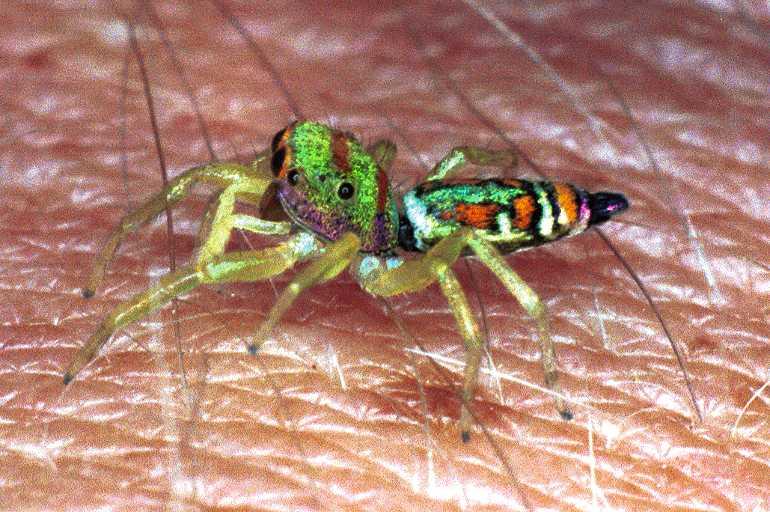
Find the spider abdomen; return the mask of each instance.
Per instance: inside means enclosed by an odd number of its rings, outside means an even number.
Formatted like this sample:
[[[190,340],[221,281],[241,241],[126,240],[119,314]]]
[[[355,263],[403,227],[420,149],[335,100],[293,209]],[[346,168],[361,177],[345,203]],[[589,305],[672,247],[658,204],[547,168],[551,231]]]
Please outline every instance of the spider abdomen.
[[[606,220],[612,215],[627,208],[628,204],[623,195],[611,193],[590,194],[581,188],[565,183],[511,179],[489,179],[485,180],[444,181],[434,180],[420,184],[403,195],[405,214],[399,240],[402,247],[409,250],[425,251],[439,241],[461,227],[471,227],[481,237],[493,243],[504,252],[511,252],[521,248],[539,245],[584,231],[589,225]]]

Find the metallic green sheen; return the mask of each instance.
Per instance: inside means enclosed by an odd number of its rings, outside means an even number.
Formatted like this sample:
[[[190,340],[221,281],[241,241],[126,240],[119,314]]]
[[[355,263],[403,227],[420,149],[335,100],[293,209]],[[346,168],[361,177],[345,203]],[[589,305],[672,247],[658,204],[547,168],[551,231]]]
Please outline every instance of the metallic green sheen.
[[[311,206],[317,212],[312,221],[305,221],[308,227],[332,239],[344,230],[351,229],[363,239],[363,248],[376,247],[375,252],[396,244],[398,224],[398,210],[385,180],[386,198],[383,216],[378,216],[378,203],[381,171],[376,161],[352,135],[335,131],[319,123],[301,122],[295,125],[288,141],[290,148],[290,168],[300,171],[302,178],[293,190],[303,198],[302,202]],[[335,162],[334,140],[339,137],[343,139],[347,149],[346,154],[347,169],[340,169]],[[353,186],[353,196],[347,199],[340,198],[339,191],[344,182]]]
[[[440,186],[421,194],[420,198],[428,207],[444,210],[451,209],[458,204],[477,204],[494,203],[504,206],[512,205],[514,199],[527,194],[524,189],[507,185],[496,181],[477,181],[470,183],[453,183],[449,186]]]
[[[349,210],[350,217],[355,224],[361,227],[362,231],[367,232],[371,229],[371,224],[376,214],[377,202],[379,191],[377,180],[379,169],[373,158],[363,149],[358,141],[351,138],[348,142],[348,159],[350,167],[350,173],[347,177],[352,177],[351,183],[355,185],[355,200],[350,202],[351,206]]]
[[[308,175],[317,175],[329,169],[332,156],[331,151],[331,130],[322,124],[306,122],[296,124],[289,143],[292,149],[292,167],[304,169]]]
[[[452,182],[433,181],[419,185],[405,194],[403,198],[407,220],[411,224],[415,246],[419,251],[424,251],[462,226],[454,218],[456,207],[463,204],[496,204],[500,206],[500,210],[495,217],[495,221],[489,229],[476,229],[476,233],[482,238],[493,243],[501,250],[507,252],[535,243],[533,234],[526,230],[517,229],[514,225],[515,214],[513,205],[516,198],[530,194],[528,190],[495,180],[482,180],[484,181]],[[442,219],[443,212],[451,213],[451,219]]]

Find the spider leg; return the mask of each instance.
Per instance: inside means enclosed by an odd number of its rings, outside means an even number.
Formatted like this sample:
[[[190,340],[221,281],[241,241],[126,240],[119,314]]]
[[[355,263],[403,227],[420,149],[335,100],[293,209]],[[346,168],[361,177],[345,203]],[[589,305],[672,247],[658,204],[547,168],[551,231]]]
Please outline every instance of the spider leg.
[[[95,333],[90,337],[88,341],[78,352],[68,367],[64,375],[64,384],[71,382],[79,371],[91,361],[113,333],[122,327],[156,310],[177,296],[190,291],[199,285],[201,281],[201,275],[190,265],[180,268],[175,272],[162,277],[156,285],[147,290],[136,295],[129,300],[117,306],[103,321]]]
[[[189,292],[201,284],[210,284],[228,282],[243,282],[264,280],[282,273],[299,261],[318,253],[320,249],[315,238],[305,232],[295,235],[278,246],[252,251],[239,251],[216,255],[207,261],[185,266],[161,278],[159,282],[147,290],[137,294],[127,301],[119,305],[108,315],[88,341],[80,350],[70,364],[64,376],[65,385],[70,382],[83,367],[90,362],[110,337],[118,330],[157,310],[179,295]]]
[[[245,181],[251,183],[253,191],[251,195],[258,200],[271,181],[270,173],[261,173],[262,159],[258,158],[252,167],[229,163],[215,163],[189,169],[172,180],[169,185],[138,208],[124,216],[119,225],[111,234],[103,246],[95,262],[86,286],[82,291],[83,297],[92,297],[103,280],[106,269],[125,236],[156,217],[169,206],[173,206],[188,195],[193,185],[199,182],[209,183],[221,187]]]
[[[460,422],[461,437],[465,443],[470,439],[472,417],[469,407],[475,392],[483,348],[483,339],[465,295],[454,273],[450,267],[457,259],[466,243],[466,230],[460,230],[439,242],[420,258],[407,261],[397,268],[372,272],[368,275],[360,277],[362,287],[374,295],[389,296],[418,291],[437,280],[448,302],[464,342],[466,351]]]
[[[517,157],[514,152],[507,150],[490,150],[473,146],[459,146],[451,149],[449,153],[436,164],[426,178],[426,181],[442,180],[457,172],[469,164],[506,168],[512,168],[516,166],[517,162]]]
[[[319,250],[315,238],[305,233],[298,234],[278,246],[255,251],[241,251],[224,254],[225,246],[234,227],[262,233],[288,233],[290,226],[286,223],[274,223],[233,213],[236,199],[243,196],[257,198],[269,183],[240,172],[248,172],[248,168],[226,164],[214,164],[188,171],[179,176],[165,192],[166,196],[177,202],[183,198],[196,180],[209,180],[226,187],[212,198],[199,231],[199,252],[195,265],[188,265],[161,278],[159,282],[147,290],[139,293],[113,310],[74,358],[64,376],[65,385],[93,358],[114,332],[162,307],[174,298],[192,290],[200,284],[233,281],[253,281],[265,279],[281,273],[298,261]],[[146,222],[152,212],[156,214],[166,207],[162,192],[128,217]],[[119,241],[128,231],[117,230],[112,239]]]
[[[549,333],[547,311],[545,305],[533,289],[510,267],[497,249],[489,242],[478,237],[472,235],[467,239],[468,244],[484,265],[490,269],[527,312],[531,316],[535,319],[539,334],[538,338],[541,350],[541,358],[543,366],[546,386],[554,393],[556,409],[564,420],[569,420],[573,418],[573,414],[564,402],[563,396],[558,381],[558,372],[554,345]]]
[[[474,397],[483,350],[483,339],[466,297],[455,275],[448,266],[436,271],[436,276],[450,307],[463,338],[466,352],[464,374],[464,383],[462,393],[462,401],[460,417],[460,429],[463,442],[469,442],[472,422],[473,418],[470,412],[469,405]]]
[[[248,200],[264,192],[261,182],[256,184],[251,180],[245,180],[230,185],[216,195],[209,207],[202,223],[199,235],[200,244],[198,250],[198,258],[199,266],[204,265],[208,261],[223,253],[234,229],[240,229],[259,234],[272,235],[287,235],[291,229],[291,222],[283,222],[269,221],[249,215],[233,213],[237,200]]]
[[[464,294],[449,267],[459,258],[464,247],[469,246],[478,257],[497,277],[528,313],[535,318],[537,324],[546,384],[556,396],[556,407],[563,419],[572,419],[572,413],[564,403],[558,383],[555,351],[549,333],[546,308],[535,292],[510,268],[503,257],[492,244],[477,237],[472,230],[465,228],[456,231],[432,247],[420,258],[404,262],[401,266],[387,270],[379,269],[359,277],[362,287],[374,295],[389,296],[421,290],[433,282],[438,281],[455,317],[466,347],[466,365],[464,373],[463,403],[461,411],[460,425],[463,441],[469,439],[471,417],[468,406],[474,395],[482,351],[482,339]]]
[[[327,281],[335,277],[348,266],[357,253],[360,246],[360,240],[355,234],[348,232],[336,241],[326,246],[322,255],[299,272],[292,281],[283,291],[263,322],[256,332],[254,340],[248,347],[250,353],[255,354],[282,316],[302,292],[313,285]]]
[[[396,156],[397,150],[396,144],[389,140],[378,140],[366,148],[366,150],[375,160],[386,173],[389,170]]]
[[[197,255],[198,267],[204,266],[214,258],[224,253],[226,245],[230,238],[233,229],[238,229],[265,235],[286,235],[290,233],[292,225],[290,222],[276,221],[269,221],[251,215],[234,213],[235,205],[238,200],[252,203],[260,201],[259,196],[264,190],[260,181],[255,184],[253,180],[246,180],[229,185],[222,190],[215,192],[212,196],[198,232]],[[261,160],[257,159],[252,165],[256,165]]]

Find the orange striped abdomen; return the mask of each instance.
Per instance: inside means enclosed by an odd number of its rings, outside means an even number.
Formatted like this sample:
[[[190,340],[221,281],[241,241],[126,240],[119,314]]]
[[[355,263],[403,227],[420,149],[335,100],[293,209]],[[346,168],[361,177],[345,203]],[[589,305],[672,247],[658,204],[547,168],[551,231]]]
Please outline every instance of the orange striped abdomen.
[[[612,198],[609,215],[627,208],[627,203],[622,195],[609,193],[590,194],[572,184],[538,181],[490,179],[482,180],[445,182],[437,180],[424,183],[410,190],[404,197],[405,216],[402,220],[400,242],[402,247],[413,250],[424,251],[459,228],[468,226],[474,228],[478,235],[492,242],[506,253],[525,247],[544,244],[562,237],[579,233],[596,221],[607,219],[607,201],[593,209],[593,198]]]

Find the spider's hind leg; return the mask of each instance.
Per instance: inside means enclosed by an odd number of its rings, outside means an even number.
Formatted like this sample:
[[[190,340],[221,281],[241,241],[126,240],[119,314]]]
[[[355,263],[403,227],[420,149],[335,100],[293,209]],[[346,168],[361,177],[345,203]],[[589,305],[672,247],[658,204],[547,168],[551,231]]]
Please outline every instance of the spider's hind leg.
[[[467,165],[472,164],[480,166],[487,166],[503,168],[514,168],[517,164],[517,157],[515,153],[509,150],[490,150],[483,148],[472,146],[459,146],[451,149],[449,153],[438,162],[427,176],[425,181],[442,180],[457,172]]]
[[[496,248],[490,243],[475,236],[470,236],[467,242],[473,251],[485,265],[492,271],[527,312],[531,316],[535,319],[538,329],[541,357],[544,373],[546,386],[554,394],[556,408],[562,418],[569,421],[573,418],[573,412],[566,406],[558,381],[558,371],[554,346],[549,331],[547,312],[544,304],[536,293],[508,264]]]
[[[472,417],[469,406],[474,397],[483,350],[483,340],[477,323],[474,318],[466,297],[454,273],[448,267],[436,273],[440,287],[447,300],[463,339],[466,351],[460,420],[460,429],[463,442],[469,442],[472,422]]]

